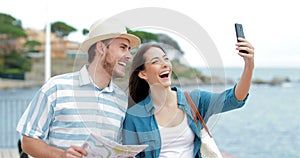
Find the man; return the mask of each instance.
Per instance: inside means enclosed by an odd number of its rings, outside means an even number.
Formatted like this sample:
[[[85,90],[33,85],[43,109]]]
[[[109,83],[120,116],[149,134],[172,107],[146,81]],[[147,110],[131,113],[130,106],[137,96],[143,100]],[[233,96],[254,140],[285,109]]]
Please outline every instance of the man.
[[[22,147],[25,152],[34,157],[39,158],[75,158],[85,156],[88,154],[81,146],[90,133],[99,134],[115,141],[120,142],[121,134],[121,128],[127,107],[127,96],[121,89],[112,82],[112,78],[125,77],[125,67],[127,63],[131,58],[130,49],[138,46],[141,42],[139,38],[131,34],[127,34],[126,29],[119,21],[109,19],[102,21],[98,21],[93,24],[90,29],[89,36],[82,44],[80,50],[88,53],[88,64],[84,65],[80,71],[61,75],[53,77],[43,85],[41,89],[36,94],[18,123],[17,130],[23,136],[22,141]]]

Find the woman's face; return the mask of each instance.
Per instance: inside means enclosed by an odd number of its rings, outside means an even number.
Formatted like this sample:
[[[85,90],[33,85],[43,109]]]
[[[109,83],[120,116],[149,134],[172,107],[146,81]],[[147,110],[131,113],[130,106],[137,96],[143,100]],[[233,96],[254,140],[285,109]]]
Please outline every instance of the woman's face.
[[[172,84],[171,83],[172,65],[165,53],[159,48],[155,47],[151,47],[150,49],[146,51],[143,57],[144,57],[145,61],[145,69],[139,72],[139,77],[147,81],[150,86],[152,86],[156,84],[160,84],[164,87],[168,87]]]

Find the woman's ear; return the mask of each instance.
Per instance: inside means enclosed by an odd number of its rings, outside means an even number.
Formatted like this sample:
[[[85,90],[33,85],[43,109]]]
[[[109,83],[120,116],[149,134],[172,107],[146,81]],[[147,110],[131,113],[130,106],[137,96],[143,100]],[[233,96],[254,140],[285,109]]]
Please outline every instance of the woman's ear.
[[[142,79],[147,80],[147,76],[145,72],[143,71],[139,71],[138,76]]]

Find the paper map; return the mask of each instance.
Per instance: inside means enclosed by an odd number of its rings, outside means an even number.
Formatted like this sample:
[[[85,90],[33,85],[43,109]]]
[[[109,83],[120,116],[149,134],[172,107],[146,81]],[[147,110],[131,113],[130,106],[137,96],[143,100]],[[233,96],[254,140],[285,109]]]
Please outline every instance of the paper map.
[[[139,153],[145,149],[149,145],[122,145],[109,139],[102,136],[96,136],[92,134],[91,133],[82,146],[88,153],[88,156],[83,158],[130,158],[134,157]]]

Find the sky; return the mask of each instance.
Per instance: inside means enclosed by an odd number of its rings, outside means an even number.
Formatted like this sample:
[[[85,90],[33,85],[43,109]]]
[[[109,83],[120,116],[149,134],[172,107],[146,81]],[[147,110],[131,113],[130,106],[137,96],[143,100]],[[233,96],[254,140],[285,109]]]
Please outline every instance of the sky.
[[[219,56],[224,67],[243,67],[243,59],[237,55],[235,43],[236,43],[234,23],[239,23],[243,24],[245,36],[255,48],[255,63],[256,67],[300,67],[300,31],[299,12],[297,0],[287,0],[283,1],[269,0],[206,0],[183,1],[175,0],[130,0],[126,1],[116,0],[97,1],[91,0],[78,0],[74,1],[54,0],[0,0],[0,12],[9,14],[17,19],[21,20],[24,28],[30,28],[39,30],[43,29],[47,21],[62,21],[76,28],[79,32],[70,34],[69,39],[81,42],[86,38],[81,35],[81,30],[86,27],[88,30],[91,24],[100,18],[113,16],[120,13],[139,8],[150,7],[155,7],[167,9],[177,12],[184,15],[189,19],[193,20],[201,26],[212,40],[218,50]],[[205,60],[199,54],[189,39],[184,38],[178,33],[167,31],[171,37],[176,38],[179,45],[185,53],[185,57],[190,64],[196,66],[206,66]],[[183,23],[182,26],[190,26]],[[157,32],[164,31],[158,29]]]

